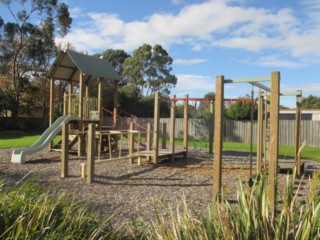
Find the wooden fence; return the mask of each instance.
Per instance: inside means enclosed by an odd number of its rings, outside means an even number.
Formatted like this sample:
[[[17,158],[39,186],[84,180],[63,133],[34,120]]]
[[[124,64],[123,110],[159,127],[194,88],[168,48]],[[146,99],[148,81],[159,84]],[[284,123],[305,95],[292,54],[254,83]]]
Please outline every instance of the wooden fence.
[[[227,120],[226,118],[224,126],[224,141],[250,143],[251,131],[251,125],[250,121],[241,121]],[[301,129],[301,141],[306,140],[306,146],[320,147],[320,121],[302,120]],[[210,128],[212,132],[213,124],[204,119],[189,119],[189,137],[196,139],[208,139]],[[288,145],[294,146],[295,136],[295,120],[279,120],[279,137],[280,145]],[[176,138],[183,138],[183,119],[176,119],[175,134]],[[119,118],[119,129],[129,129],[130,118]],[[140,125],[143,125],[147,122],[153,123],[153,118],[145,118],[143,119],[132,119]],[[167,123],[167,136],[169,136],[170,122],[170,118],[161,118],[160,123]],[[255,121],[253,124],[253,143],[256,143],[257,135],[257,125]]]

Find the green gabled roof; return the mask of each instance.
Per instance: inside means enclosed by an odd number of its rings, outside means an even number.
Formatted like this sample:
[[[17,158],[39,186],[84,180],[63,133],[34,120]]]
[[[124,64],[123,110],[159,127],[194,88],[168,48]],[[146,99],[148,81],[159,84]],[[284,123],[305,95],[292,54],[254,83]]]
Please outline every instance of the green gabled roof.
[[[69,50],[65,52],[60,52],[56,58],[52,66],[48,72],[46,76],[53,79],[79,82],[80,73],[82,73],[89,77],[98,77],[107,79],[112,80],[119,81],[122,79],[119,75],[114,69],[112,65],[106,60],[72,51]]]

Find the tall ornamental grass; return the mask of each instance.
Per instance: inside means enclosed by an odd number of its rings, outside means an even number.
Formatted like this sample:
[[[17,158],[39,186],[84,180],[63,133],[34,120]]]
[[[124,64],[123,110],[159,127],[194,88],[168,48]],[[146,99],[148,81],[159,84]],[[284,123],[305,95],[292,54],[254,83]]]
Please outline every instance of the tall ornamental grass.
[[[43,189],[43,185],[38,184],[35,180],[27,180],[15,186],[5,186],[2,181],[0,188],[0,239],[117,239],[117,232],[110,227],[111,217],[102,221],[97,214],[89,210],[88,206],[76,201],[66,194],[58,195],[52,195]]]
[[[214,200],[208,208],[205,216],[199,216],[184,202],[181,210],[179,207],[175,210],[170,207],[165,208],[167,215],[158,214],[157,220],[152,223],[152,228],[149,233],[148,239],[174,240],[199,239],[274,239],[320,239],[320,201],[319,182],[320,174],[318,171],[309,182],[310,186],[306,196],[301,199],[301,186],[295,186],[295,173],[291,177],[287,175],[281,202],[278,203],[276,216],[273,215],[268,200],[268,186],[265,175],[258,181],[256,181],[252,187],[240,185],[237,191],[237,203],[231,205],[223,196],[221,201]]]

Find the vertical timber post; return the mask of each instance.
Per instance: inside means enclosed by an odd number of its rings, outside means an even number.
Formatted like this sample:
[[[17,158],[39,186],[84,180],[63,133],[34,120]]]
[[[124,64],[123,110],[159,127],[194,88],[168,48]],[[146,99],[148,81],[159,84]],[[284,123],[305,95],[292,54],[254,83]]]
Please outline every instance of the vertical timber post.
[[[270,113],[270,143],[269,154],[270,156],[268,181],[269,183],[269,200],[272,212],[276,215],[276,209],[277,187],[278,163],[279,139],[279,106],[280,84],[280,72],[272,72],[271,80]]]
[[[98,80],[98,104],[99,118],[99,122],[98,129],[101,130],[101,126],[102,127],[104,123],[103,122],[102,102],[102,80],[100,77]]]
[[[84,133],[82,132],[84,131],[83,124],[83,104],[84,92],[83,73],[80,72],[79,83],[79,108],[78,112],[79,124],[79,130],[78,149],[78,156],[82,156],[84,155],[85,147]]]
[[[61,149],[62,153],[61,160],[61,177],[65,178],[68,177],[68,157],[69,151],[68,147],[69,133],[69,128],[68,124],[64,123],[62,126],[62,142]]]
[[[172,97],[171,103],[170,120],[170,151],[172,155],[171,156],[171,161],[174,161],[175,156],[175,115],[176,103],[175,99],[176,97],[174,94]]]
[[[301,153],[300,149],[301,145],[301,114],[302,96],[302,92],[300,89],[297,93],[296,98],[296,117],[295,142],[295,165],[297,173],[297,176],[301,176],[302,172],[301,171]]]
[[[147,128],[146,141],[146,145],[147,143],[146,147],[146,151],[150,151],[151,147],[151,124],[149,121],[147,124]]]
[[[51,126],[53,124],[54,120],[54,94],[55,96],[54,91],[54,79],[52,78],[50,78],[50,104],[49,121],[49,126]],[[52,141],[49,145],[49,152],[52,149],[53,145]]]
[[[209,101],[209,106],[210,114],[209,118],[210,116],[209,122],[210,126],[209,124],[209,154],[213,154],[213,146],[214,138],[213,140],[214,132],[214,125],[213,127],[214,123],[214,101]]]
[[[113,118],[113,128],[116,129],[118,125],[118,103],[119,105],[118,98],[118,85],[116,81],[114,81],[114,101]]]
[[[159,92],[157,92],[155,93],[154,110],[154,125],[153,144],[153,148],[152,146],[153,152],[153,163],[158,163],[159,145],[159,131],[160,113],[160,107],[159,96]]]
[[[68,83],[68,111],[67,111],[69,116],[72,115],[72,105],[71,103],[72,101],[73,87],[71,79]]]
[[[215,198],[219,197],[220,191],[221,191],[222,181],[222,157],[223,135],[223,119],[224,97],[224,76],[217,76],[216,79],[216,86],[215,105],[215,109],[214,132],[214,158],[213,165],[214,163],[213,180],[213,197]]]
[[[88,127],[88,145],[87,164],[87,183],[92,183],[94,180],[94,176],[95,158],[95,124],[90,123]]]
[[[263,122],[264,104],[263,92],[260,91],[259,93],[258,104],[258,111],[257,130],[258,128],[257,135],[257,174],[261,173],[262,169],[262,165],[263,147],[263,131],[264,127],[263,126]]]
[[[185,158],[187,158],[188,148],[188,136],[189,128],[188,119],[189,109],[188,104],[189,106],[189,100],[188,102],[189,95],[187,94],[185,95],[184,106],[184,132],[183,143],[183,147],[186,152],[185,154]]]
[[[131,122],[130,124],[129,139],[129,160],[130,164],[133,164],[134,162],[134,158],[132,157],[134,153],[135,136],[134,135],[133,131],[135,128],[135,123]]]

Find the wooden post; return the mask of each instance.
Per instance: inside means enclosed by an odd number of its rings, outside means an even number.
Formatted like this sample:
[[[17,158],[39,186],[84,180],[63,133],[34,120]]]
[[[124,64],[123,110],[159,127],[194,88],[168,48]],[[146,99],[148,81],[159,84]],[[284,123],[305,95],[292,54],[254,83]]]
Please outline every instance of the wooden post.
[[[210,101],[209,104],[210,111],[209,128],[209,154],[213,154],[213,146],[214,138],[213,140],[214,132],[214,101]]]
[[[135,123],[131,122],[130,124],[129,141],[129,161],[132,165],[134,162],[134,158],[132,157],[134,152],[134,148],[135,140],[134,133],[132,132],[135,128]]]
[[[263,121],[264,107],[263,105],[264,99],[262,95],[263,92],[259,92],[258,105],[258,112],[257,129],[258,127],[257,136],[257,174],[261,173],[262,169],[262,165],[263,149]]]
[[[280,72],[272,72],[271,81],[271,87],[270,118],[270,147],[269,151],[270,155],[269,172],[268,178],[269,186],[269,200],[271,208],[275,216],[276,212],[277,186],[278,165],[279,131],[279,106],[280,84]]]
[[[95,124],[90,123],[88,127],[88,145],[87,164],[87,183],[92,183],[94,180],[94,176],[95,158]]]
[[[187,94],[185,95],[184,106],[184,132],[183,143],[183,147],[186,152],[185,156],[187,159],[188,147],[188,134],[189,130],[188,117],[189,107],[188,109],[189,101],[188,102],[189,95]]]
[[[63,115],[67,115],[68,113],[68,98],[66,93],[64,93],[63,102]]]
[[[167,127],[166,128],[167,124],[166,123],[162,123],[161,126],[162,126],[161,129],[161,136],[162,142],[161,146],[162,144],[162,149],[166,149],[166,144],[167,136],[167,132],[166,134],[167,130],[166,131]]]
[[[270,100],[270,95],[268,95],[266,96],[265,117],[265,134],[264,155],[264,159],[265,165],[268,165],[269,167],[270,157],[270,153],[269,148],[270,150],[270,111],[271,111],[270,107],[270,103],[271,99]]]
[[[147,128],[146,143],[146,151],[150,151],[151,147],[151,123],[148,122],[147,124]]]
[[[213,197],[215,198],[219,197],[222,185],[222,157],[223,135],[223,120],[224,98],[224,76],[217,76],[216,79],[216,86],[215,105],[215,109],[214,132],[214,160],[213,165],[214,163],[213,180]]]
[[[114,102],[113,119],[113,128],[116,129],[118,125],[118,120],[117,122],[118,118],[118,85],[116,81],[114,81]]]
[[[160,107],[159,96],[159,92],[157,92],[155,93],[154,110],[154,124],[153,143],[153,163],[158,163],[159,147],[159,131],[160,113]]]
[[[51,126],[54,122],[54,106],[55,108],[54,103],[54,80],[52,77],[50,80],[50,104],[49,121],[49,126]],[[53,145],[52,141],[49,145],[49,152],[52,149]]]
[[[301,176],[302,172],[301,171],[301,154],[300,150],[301,144],[301,114],[302,96],[302,91],[300,90],[297,95],[296,98],[296,119],[295,140],[295,163],[297,176]]]
[[[61,175],[63,178],[68,177],[68,159],[69,149],[68,145],[69,135],[69,129],[68,124],[64,123],[62,126],[62,144],[61,149],[62,153],[61,160]]]
[[[99,119],[99,124],[98,128],[100,131],[103,124],[104,124],[103,121],[102,103],[102,80],[100,77],[98,80],[98,103]]]
[[[172,155],[171,158],[172,161],[174,161],[175,149],[175,114],[176,104],[175,100],[171,100],[171,104],[170,121],[170,151]],[[174,99],[177,97],[175,95],[171,97]]]
[[[78,113],[79,123],[79,127],[78,146],[78,156],[82,156],[84,155],[85,147],[85,142],[84,135],[83,130],[84,132],[83,123],[83,102],[84,96],[83,79],[83,75],[84,74],[80,73],[79,82],[79,108]]]
[[[70,115],[68,116],[72,115],[72,107],[71,100],[72,102],[73,87],[71,79],[68,83],[68,108],[67,115]]]

